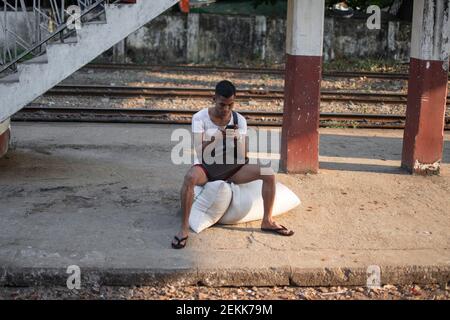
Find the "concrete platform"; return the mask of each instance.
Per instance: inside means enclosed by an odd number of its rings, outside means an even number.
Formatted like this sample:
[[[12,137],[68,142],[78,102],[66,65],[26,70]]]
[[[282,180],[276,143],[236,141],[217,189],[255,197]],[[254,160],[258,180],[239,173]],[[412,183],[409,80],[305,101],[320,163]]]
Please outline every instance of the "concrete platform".
[[[170,141],[171,132],[182,126],[125,124],[13,123],[11,149],[5,158],[0,159],[0,285],[65,285],[68,276],[65,272],[69,265],[80,265],[83,286],[95,283],[115,285],[139,285],[169,282],[180,284],[202,284],[214,286],[237,285],[365,285],[367,266],[380,265],[382,283],[400,284],[411,283],[447,283],[450,279],[450,164],[443,164],[441,176],[426,177],[410,175],[399,169],[402,144],[402,131],[343,129],[321,129],[321,169],[318,175],[278,175],[278,179],[294,190],[304,202],[301,206],[276,220],[294,229],[296,234],[289,238],[261,233],[257,222],[233,226],[215,226],[197,235],[192,232],[185,250],[171,250],[170,243],[180,224],[179,189],[188,165],[173,165],[170,159],[172,148],[176,143]],[[447,132],[444,156],[447,163],[450,159],[450,136]]]

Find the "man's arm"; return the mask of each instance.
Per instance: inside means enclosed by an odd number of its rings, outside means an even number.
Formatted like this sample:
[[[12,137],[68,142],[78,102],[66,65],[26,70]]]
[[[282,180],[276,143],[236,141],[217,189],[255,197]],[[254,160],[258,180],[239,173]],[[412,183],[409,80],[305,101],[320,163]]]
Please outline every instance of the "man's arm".
[[[239,128],[237,131],[238,141],[237,145],[238,153],[238,159],[242,159],[241,158],[245,160],[248,156],[249,148],[249,138],[247,130],[247,122],[245,118],[241,115],[239,113]]]
[[[203,155],[204,151],[207,146],[211,145],[210,150],[215,148],[216,145],[219,139],[216,138],[220,137],[218,136],[223,134],[222,131],[218,131],[215,136],[211,136],[211,140],[208,140],[204,139],[205,135],[204,133],[194,133],[194,146],[197,157],[197,158],[201,164],[202,163]]]
[[[199,163],[202,163],[203,157],[203,151],[209,144],[213,143],[214,140],[207,140],[203,138],[206,136],[205,131],[204,125],[202,121],[197,114],[193,116],[192,121],[192,129],[194,141],[194,149],[198,159]]]
[[[238,163],[244,163],[244,162],[248,155],[248,136],[246,135],[239,135],[237,140],[237,144],[236,145],[237,149]]]

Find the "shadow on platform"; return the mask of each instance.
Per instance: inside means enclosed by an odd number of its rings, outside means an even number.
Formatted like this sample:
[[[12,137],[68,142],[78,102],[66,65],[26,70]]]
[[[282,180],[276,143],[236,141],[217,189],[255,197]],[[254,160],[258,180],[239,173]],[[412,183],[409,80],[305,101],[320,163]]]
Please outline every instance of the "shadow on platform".
[[[320,169],[366,172],[374,172],[396,174],[408,174],[408,172],[400,167],[401,161],[402,145],[403,141],[402,137],[357,136],[351,135],[344,135],[323,133],[320,137],[320,163],[319,165]],[[444,144],[443,159],[443,163],[447,163],[450,158],[450,141],[446,140]]]

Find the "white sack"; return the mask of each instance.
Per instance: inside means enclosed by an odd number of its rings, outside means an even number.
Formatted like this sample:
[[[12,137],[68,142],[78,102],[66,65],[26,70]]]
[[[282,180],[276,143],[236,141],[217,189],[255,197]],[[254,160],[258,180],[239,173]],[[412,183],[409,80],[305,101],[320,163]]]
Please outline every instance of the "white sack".
[[[231,203],[225,213],[218,222],[222,224],[234,224],[263,219],[264,211],[262,193],[262,180],[258,180],[245,184],[239,184],[239,185],[231,183],[232,198]],[[272,216],[276,216],[289,211],[298,206],[301,202],[299,198],[287,187],[281,183],[276,183],[276,192]]]

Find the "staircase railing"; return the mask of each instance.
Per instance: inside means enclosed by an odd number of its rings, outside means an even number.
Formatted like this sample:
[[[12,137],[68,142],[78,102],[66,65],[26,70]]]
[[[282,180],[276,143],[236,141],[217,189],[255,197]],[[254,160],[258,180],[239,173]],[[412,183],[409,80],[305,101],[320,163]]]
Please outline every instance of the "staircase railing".
[[[105,5],[109,3],[117,3],[122,0],[25,0],[0,0],[0,10],[3,5],[3,12],[0,12],[0,78],[8,74],[17,70],[17,64],[23,61],[43,54],[46,50],[46,44],[52,41],[60,41],[62,42],[76,32],[76,29],[80,22],[84,22],[91,21],[98,18],[104,13]],[[19,27],[25,25],[27,38],[20,34]],[[20,14],[25,21],[19,24]]]

